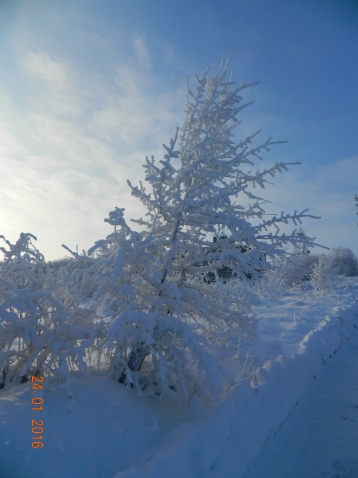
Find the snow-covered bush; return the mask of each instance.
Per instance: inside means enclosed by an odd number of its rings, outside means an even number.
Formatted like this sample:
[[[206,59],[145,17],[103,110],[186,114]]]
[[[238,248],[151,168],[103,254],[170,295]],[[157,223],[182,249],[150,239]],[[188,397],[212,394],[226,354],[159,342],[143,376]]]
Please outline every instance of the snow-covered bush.
[[[84,250],[81,255],[77,251],[73,251],[66,246],[62,245],[67,251],[71,253],[72,257],[57,261],[52,266],[57,277],[63,279],[69,286],[71,283],[72,294],[73,294],[81,298],[91,298],[93,295],[96,288],[96,280],[95,267],[92,268],[95,262],[94,258],[89,257]]]
[[[302,281],[309,281],[313,266],[319,262],[319,256],[311,253],[307,246],[307,241],[303,241],[296,246],[295,245],[293,252],[280,259],[279,264],[275,264],[276,274],[282,274],[283,280],[287,286],[292,287],[302,284]],[[300,227],[296,232],[297,236],[303,240],[306,236],[304,230]]]
[[[285,282],[288,286],[296,286],[302,284],[303,281],[309,281],[311,276],[312,268],[317,264],[319,260],[319,256],[314,254],[300,255],[295,254],[291,254],[285,258],[283,262],[282,267],[279,268],[278,273],[281,273],[283,278]]]
[[[304,254],[300,253],[292,254],[284,258],[284,263],[278,270],[278,274],[281,272],[283,278],[287,285],[292,286],[302,285],[302,281],[311,281],[313,277],[316,277],[316,273],[320,275],[323,270],[329,275],[333,273],[334,277],[337,273],[346,276],[354,276],[358,275],[358,260],[354,254],[350,249],[342,247],[331,248],[330,253],[324,256],[313,254]],[[317,271],[312,277],[312,270]],[[315,285],[319,284],[316,280]]]
[[[26,381],[29,375],[38,373],[56,376],[62,380],[67,378],[70,370],[87,370],[85,357],[98,335],[98,328],[94,327],[92,322],[91,311],[83,307],[79,307],[79,299],[71,295],[67,284],[54,275],[45,264],[43,255],[35,248],[32,242],[36,237],[31,234],[22,233],[15,245],[6,240],[7,248],[0,248],[4,255],[4,261],[0,263],[0,390],[8,382],[16,383]]]
[[[139,199],[146,210],[146,218],[133,221],[143,228],[140,233],[132,231],[124,219],[123,209],[116,208],[106,220],[115,227],[113,234],[95,244],[87,255],[95,258],[91,270],[96,270],[98,289],[94,296],[102,313],[110,322],[108,334],[112,376],[121,382],[133,385],[140,393],[151,383],[160,391],[179,392],[184,398],[195,392],[205,396],[221,389],[225,381],[215,356],[216,347],[253,338],[257,324],[248,304],[231,293],[230,286],[214,287],[206,279],[220,268],[229,267],[236,274],[237,280],[246,281],[261,275],[263,259],[283,255],[283,245],[304,243],[312,247],[312,238],[281,234],[279,228],[282,223],[300,224],[307,211],[264,219],[264,200],[252,192],[255,187],[264,188],[267,180],[286,169],[288,163],[277,162],[271,168],[253,173],[251,169],[256,160],[261,160],[260,153],[281,142],[269,139],[256,146],[251,145],[258,132],[234,142],[233,130],[239,125],[238,114],[251,103],[242,104],[241,92],[250,85],[235,86],[231,75],[227,78],[227,65],[222,64],[217,74],[211,78],[208,69],[201,78],[195,77],[197,86],[193,93],[188,86],[186,120],[179,134],[178,128],[169,146],[163,145],[166,153],[157,165],[153,157],[145,162],[145,180],[151,190],[147,192],[142,182],[138,188],[128,181],[133,196]],[[221,234],[224,229],[230,233],[226,237]],[[219,238],[214,244],[211,236]]]
[[[311,284],[313,288],[316,293],[318,292],[323,294],[331,290],[332,286],[335,281],[337,277],[338,271],[333,265],[331,258],[326,255],[322,254],[318,256],[318,261],[312,267],[312,271],[309,279]]]
[[[281,257],[276,258],[272,262],[269,268],[268,267],[263,271],[262,276],[259,280],[255,281],[253,291],[260,296],[267,297],[271,300],[277,300],[277,297],[286,289],[288,285],[293,285],[287,279],[286,272],[288,265],[288,261],[286,257],[279,256]]]
[[[358,258],[354,254],[349,248],[341,247],[333,247],[330,252],[330,259],[333,267],[339,270],[339,274],[347,277],[358,276]]]
[[[64,268],[66,268],[72,260],[72,258],[70,257],[63,257],[63,258],[50,261],[47,263],[49,267],[52,271],[57,272]]]
[[[54,375],[62,379],[66,378],[70,370],[86,370],[87,366],[84,360],[86,351],[96,338],[96,331],[88,327],[86,313],[62,304],[54,298],[50,292],[46,291],[31,292],[29,288],[19,289],[0,278],[0,284],[7,287],[7,291],[0,290],[1,297],[0,310],[0,366],[3,380],[0,386],[1,389],[6,381],[17,382],[25,381],[29,374],[33,375],[37,373],[48,375]]]
[[[26,287],[33,291],[42,289],[45,280],[46,266],[43,256],[33,244],[33,240],[38,240],[35,236],[29,233],[21,233],[19,238],[14,245],[3,236],[0,236],[5,242],[7,247],[0,247],[0,251],[4,254],[4,258],[0,265],[0,277],[6,281],[10,282],[20,288]],[[2,288],[7,287],[4,281]]]

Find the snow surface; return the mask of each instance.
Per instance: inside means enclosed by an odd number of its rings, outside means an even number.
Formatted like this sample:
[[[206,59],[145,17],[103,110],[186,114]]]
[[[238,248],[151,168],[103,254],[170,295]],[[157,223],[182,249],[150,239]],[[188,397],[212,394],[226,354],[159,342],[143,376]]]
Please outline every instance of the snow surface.
[[[334,291],[324,297],[315,295],[310,288],[285,293],[275,302],[257,299],[254,309],[261,319],[258,332],[258,340],[250,346],[246,368],[248,379],[241,380],[214,408],[205,405],[198,399],[192,399],[189,407],[181,407],[167,400],[138,398],[133,391],[99,374],[74,385],[75,395],[71,397],[48,382],[43,392],[44,411],[31,412],[32,384],[26,383],[0,393],[0,478],[7,478],[143,478],[186,478],[207,477],[228,478],[247,477],[277,478],[291,475],[269,474],[282,447],[288,441],[282,440],[275,452],[269,453],[280,436],[290,436],[291,418],[302,409],[301,421],[307,415],[310,402],[317,403],[315,392],[318,381],[329,375],[324,371],[357,342],[358,318],[358,282],[356,278],[350,279],[341,278]],[[44,449],[31,449],[31,419],[44,421]],[[357,477],[344,471],[349,465],[332,455],[332,462],[326,476]],[[348,388],[339,384],[335,396],[343,396]],[[235,364],[224,357],[222,363],[232,370]],[[264,474],[252,474],[257,466],[264,466]],[[333,404],[322,407],[329,411]],[[331,359],[343,346],[343,351]],[[266,465],[260,465],[266,455]]]
[[[315,478],[319,477],[334,478],[358,478],[358,453],[357,449],[358,437],[358,335],[348,342],[340,353],[335,355],[318,375],[284,425],[281,431],[272,440],[249,472],[246,478]]]

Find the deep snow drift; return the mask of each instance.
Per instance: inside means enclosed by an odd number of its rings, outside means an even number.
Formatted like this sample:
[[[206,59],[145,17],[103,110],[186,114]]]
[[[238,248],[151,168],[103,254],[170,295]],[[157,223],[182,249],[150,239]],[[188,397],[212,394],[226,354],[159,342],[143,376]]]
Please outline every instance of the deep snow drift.
[[[37,391],[36,396],[44,398],[44,411],[31,411],[32,383],[26,383],[0,393],[0,478],[58,478],[68,477],[81,478],[204,477],[231,478],[244,476],[255,460],[285,422],[294,408],[299,409],[301,396],[313,387],[323,372],[326,362],[348,342],[358,329],[358,279],[340,278],[334,290],[327,296],[315,296],[310,287],[285,293],[275,302],[257,298],[254,309],[260,318],[257,341],[250,348],[246,365],[246,376],[224,396],[215,408],[206,406],[198,399],[193,399],[188,407],[180,407],[163,398],[146,399],[137,397],[134,391],[99,374],[74,385],[75,395],[71,398],[48,381],[42,395]],[[44,448],[32,448],[31,420],[43,420]],[[232,371],[236,363],[223,356],[222,364]]]

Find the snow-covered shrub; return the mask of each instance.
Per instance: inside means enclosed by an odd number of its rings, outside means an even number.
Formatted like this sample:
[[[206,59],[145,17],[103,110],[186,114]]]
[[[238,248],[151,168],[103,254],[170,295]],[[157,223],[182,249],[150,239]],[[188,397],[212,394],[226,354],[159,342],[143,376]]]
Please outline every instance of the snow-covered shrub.
[[[283,279],[287,285],[291,287],[299,285],[304,281],[309,281],[311,276],[312,268],[317,264],[319,260],[319,256],[314,254],[300,255],[302,254],[291,254],[285,258],[282,265],[281,272]]]
[[[302,285],[302,281],[308,281],[315,280],[316,274],[320,275],[322,273],[331,275],[335,276],[338,272],[340,275],[351,276],[358,275],[358,260],[354,254],[350,249],[342,247],[331,248],[329,255],[324,256],[313,254],[292,254],[286,257],[280,269],[283,278],[287,285],[292,286]],[[316,280],[314,288],[319,285]],[[317,272],[312,276],[313,269]]]
[[[251,145],[259,131],[238,141],[233,141],[233,131],[240,124],[236,116],[251,103],[242,104],[241,92],[250,85],[235,86],[231,75],[227,78],[227,65],[222,64],[217,74],[211,78],[208,69],[202,78],[195,77],[197,86],[193,93],[188,86],[186,119],[179,136],[179,128],[168,146],[163,145],[166,153],[159,163],[147,158],[144,166],[149,192],[141,182],[139,187],[129,184],[133,196],[140,200],[147,211],[146,218],[133,221],[143,228],[140,233],[131,230],[124,219],[123,209],[116,208],[106,220],[116,228],[106,240],[98,241],[87,254],[95,260],[90,270],[96,270],[98,289],[94,295],[103,314],[110,322],[108,334],[112,376],[118,380],[136,387],[139,392],[154,383],[160,391],[178,392],[187,398],[193,391],[204,396],[221,389],[225,379],[215,358],[215,347],[253,338],[257,324],[248,304],[231,293],[230,286],[214,287],[206,279],[224,266],[232,269],[238,280],[245,281],[260,276],[263,265],[262,258],[283,255],[283,245],[304,243],[313,247],[312,238],[281,234],[278,227],[283,223],[300,224],[303,217],[309,217],[306,211],[264,219],[263,199],[253,193],[253,188],[259,187],[263,189],[267,180],[286,169],[288,163],[277,162],[267,170],[250,172],[255,160],[261,160],[260,153],[281,142],[274,142],[270,138],[256,146]],[[228,237],[222,237],[222,230],[229,231]],[[211,236],[218,237],[216,243],[212,243]]]
[[[4,236],[0,236],[5,242],[8,248],[0,247],[0,251],[4,254],[4,258],[0,265],[0,277],[6,281],[8,281],[20,288],[26,287],[33,291],[41,289],[45,280],[46,268],[44,257],[33,244],[33,240],[38,240],[35,236],[29,233],[21,233],[19,238],[15,244],[11,244],[9,240],[6,240]],[[1,286],[6,288],[6,282]]]
[[[315,292],[323,293],[330,291],[334,282],[336,279],[338,271],[333,265],[331,258],[326,255],[322,254],[318,256],[318,261],[312,267],[312,271],[310,275],[310,282]]]
[[[3,378],[2,385],[7,381],[17,382],[26,380],[28,375],[39,373],[47,375],[54,375],[62,379],[66,378],[70,370],[86,370],[87,366],[84,360],[86,350],[94,341],[96,337],[96,330],[89,328],[87,322],[86,312],[73,309],[66,307],[52,296],[50,292],[43,291],[31,292],[29,288],[20,289],[1,279],[0,284],[6,286],[7,291],[0,290],[1,297],[0,310],[0,366]]]
[[[72,293],[80,298],[91,298],[93,295],[96,288],[96,279],[95,268],[90,268],[95,264],[95,259],[88,256],[84,250],[81,255],[77,252],[73,251],[66,246],[62,245],[67,251],[71,253],[72,257],[65,260],[59,261],[54,265],[57,277],[65,281],[70,285],[71,283]]]
[[[99,329],[93,325],[91,311],[80,306],[78,298],[72,296],[65,281],[58,279],[45,264],[43,255],[33,246],[32,240],[37,238],[31,234],[22,233],[15,245],[6,240],[7,248],[0,248],[5,257],[0,266],[0,390],[8,382],[16,383],[26,381],[29,375],[38,373],[56,376],[61,379],[66,379],[70,370],[86,370],[87,366],[85,356],[97,337]]]
[[[303,281],[309,281],[313,266],[318,263],[319,256],[311,253],[307,246],[307,241],[303,241],[294,247],[293,253],[287,254],[280,265],[280,269],[282,270],[283,279],[289,287],[301,285]],[[302,239],[307,236],[301,226],[296,232],[297,236]]]
[[[288,284],[285,272],[287,268],[288,262],[287,258],[281,256],[272,261],[272,262],[270,267],[263,271],[261,278],[256,281],[255,282],[253,291],[260,296],[267,297],[271,300],[276,300],[279,295],[287,288]]]
[[[331,249],[329,256],[333,267],[339,270],[339,274],[347,277],[358,276],[358,258],[354,254],[349,248],[341,247],[335,247]]]
[[[64,268],[66,268],[73,259],[70,257],[63,257],[63,258],[50,261],[47,263],[49,267],[52,271],[57,272]]]

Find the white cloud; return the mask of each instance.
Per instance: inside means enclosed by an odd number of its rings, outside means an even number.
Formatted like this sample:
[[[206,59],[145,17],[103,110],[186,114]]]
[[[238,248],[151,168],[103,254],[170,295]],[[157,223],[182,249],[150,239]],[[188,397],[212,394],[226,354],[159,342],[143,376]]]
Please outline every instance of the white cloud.
[[[74,79],[75,74],[63,61],[55,60],[46,53],[42,51],[29,51],[20,57],[19,64],[21,69],[25,74],[29,80],[29,86],[31,89],[32,106],[41,107],[42,110],[49,109],[63,116],[78,116],[81,112],[81,94],[75,94],[76,85]]]
[[[143,215],[141,204],[131,195],[125,179],[130,179],[134,184],[143,177],[143,164],[145,155],[162,155],[162,143],[168,141],[179,121],[177,114],[183,108],[184,88],[180,91],[172,91],[163,87],[159,93],[153,74],[142,75],[124,64],[118,69],[116,81],[91,71],[86,72],[86,89],[75,80],[79,74],[75,67],[42,52],[31,52],[21,58],[24,86],[31,89],[35,80],[36,92],[32,97],[30,113],[17,106],[0,88],[0,99],[4,99],[5,108],[0,111],[0,162],[2,166],[2,174],[0,178],[0,215],[2,219],[0,232],[13,242],[17,239],[20,232],[30,232],[38,236],[38,247],[48,260],[67,254],[61,247],[62,242],[74,249],[77,243],[80,249],[89,247],[97,240],[109,234],[112,230],[103,220],[115,206],[126,208],[126,217],[128,221]]]
[[[50,58],[50,56],[43,52],[36,52],[30,51],[20,59],[20,64],[24,72],[39,79],[44,81],[50,85],[55,86],[58,88],[63,89],[68,88],[69,84],[69,79],[67,69],[63,64]]]
[[[176,91],[158,91],[155,87],[155,78],[151,75],[144,75],[129,66],[124,65],[117,69],[116,83],[120,89],[110,93],[103,99],[104,107],[94,110],[90,124],[91,131],[105,140],[112,142],[119,142],[126,145],[140,144],[149,146],[160,145],[168,139],[168,134],[174,134],[175,128],[181,121],[181,106],[184,106],[185,97],[184,88]]]
[[[33,232],[38,238],[39,247],[48,259],[62,256],[66,253],[61,247],[62,242],[74,248],[77,243],[82,248],[89,248],[94,241],[107,235],[112,231],[102,220],[114,206],[126,207],[128,218],[138,216],[140,206],[136,201],[128,200],[128,188],[125,182],[140,165],[132,167],[131,175],[121,163],[125,159],[119,157],[114,151],[102,142],[82,134],[64,123],[46,117],[46,128],[37,131],[37,136],[30,141],[31,131],[26,120],[20,127],[24,141],[18,141],[18,148],[8,148],[1,153],[2,174],[0,178],[0,199],[1,233],[14,242],[21,231]],[[2,127],[0,131],[0,137],[11,134]],[[56,135],[52,135],[50,131],[56,131]]]
[[[138,34],[134,34],[133,37],[133,44],[136,55],[139,65],[146,69],[150,69],[151,67],[151,60],[149,55],[147,46],[143,37],[139,36]]]

